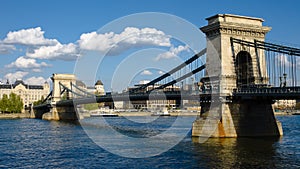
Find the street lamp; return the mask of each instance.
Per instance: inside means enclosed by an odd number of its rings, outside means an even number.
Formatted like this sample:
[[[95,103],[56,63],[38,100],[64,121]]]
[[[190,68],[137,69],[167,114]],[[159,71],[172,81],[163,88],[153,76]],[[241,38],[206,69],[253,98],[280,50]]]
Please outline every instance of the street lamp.
[[[285,72],[283,75],[284,80],[283,83],[283,87],[286,87],[286,82],[287,74]]]

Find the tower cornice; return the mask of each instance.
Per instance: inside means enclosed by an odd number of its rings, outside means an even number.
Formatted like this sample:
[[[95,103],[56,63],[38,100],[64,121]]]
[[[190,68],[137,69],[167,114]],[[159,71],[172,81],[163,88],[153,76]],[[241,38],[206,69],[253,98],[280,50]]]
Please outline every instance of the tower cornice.
[[[210,37],[222,34],[227,34],[241,36],[255,37],[260,38],[264,38],[267,32],[268,33],[271,29],[271,27],[254,25],[250,24],[246,24],[229,22],[215,22],[201,28],[200,28],[202,32],[206,34],[207,37]]]

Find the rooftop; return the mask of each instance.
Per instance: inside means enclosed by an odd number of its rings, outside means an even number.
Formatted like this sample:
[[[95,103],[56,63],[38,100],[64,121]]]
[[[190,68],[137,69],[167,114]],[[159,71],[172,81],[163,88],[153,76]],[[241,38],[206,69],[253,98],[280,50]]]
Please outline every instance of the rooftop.
[[[99,80],[95,83],[95,87],[97,85],[103,85],[102,81],[100,80]]]
[[[17,79],[14,84],[0,84],[0,89],[12,89],[19,85],[23,85],[26,89],[43,89],[43,86],[41,85],[29,85],[24,83],[23,80],[19,79]]]

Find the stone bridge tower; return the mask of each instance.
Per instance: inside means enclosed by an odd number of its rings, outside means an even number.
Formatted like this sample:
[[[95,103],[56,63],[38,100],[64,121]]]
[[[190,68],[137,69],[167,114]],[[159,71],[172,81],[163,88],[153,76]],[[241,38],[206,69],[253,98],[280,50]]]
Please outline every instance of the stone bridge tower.
[[[200,29],[206,34],[207,40],[207,63],[206,61],[208,76],[215,76],[219,77],[220,85],[220,93],[231,93],[233,89],[248,84],[256,84],[267,83],[266,71],[264,55],[264,51],[259,51],[260,53],[256,54],[255,48],[238,45],[233,46],[230,39],[233,38],[240,39],[253,42],[255,40],[264,41],[266,33],[268,33],[272,28],[264,26],[262,24],[264,20],[260,18],[249,17],[227,14],[220,14],[207,18],[209,24]]]
[[[52,101],[55,102],[60,101],[61,99],[61,88],[59,84],[60,83],[69,88],[69,89],[73,88],[71,87],[71,83],[75,84],[76,80],[76,78],[74,74],[53,74],[53,77],[52,75],[51,79],[53,82]]]
[[[60,83],[70,89],[72,89],[71,84],[71,83],[75,84],[76,80],[76,79],[75,75],[71,74],[53,74],[53,76],[51,78],[53,82],[52,99],[51,105],[51,109],[46,113],[42,115],[42,118],[48,120],[76,120],[77,118],[77,116],[73,105],[69,106],[58,107],[56,104],[58,101],[62,100],[61,91],[63,90],[59,83]],[[67,97],[72,97],[72,94],[71,94]]]
[[[207,55],[206,66],[207,76],[206,80],[212,84],[217,86],[219,93],[224,96],[231,96],[235,88],[257,84],[267,84],[268,80],[264,52],[263,50],[258,51],[253,47],[248,47],[231,43],[231,38],[239,39],[253,42],[254,40],[265,41],[265,35],[272,29],[263,25],[263,19],[250,17],[227,14],[219,14],[208,18],[208,25],[200,29],[206,34],[207,40]],[[201,103],[201,116],[193,124],[192,136],[217,137],[259,136],[282,135],[281,124],[275,119],[272,107],[272,101],[268,100],[233,100],[230,102],[222,100],[219,103],[212,106],[212,103]]]

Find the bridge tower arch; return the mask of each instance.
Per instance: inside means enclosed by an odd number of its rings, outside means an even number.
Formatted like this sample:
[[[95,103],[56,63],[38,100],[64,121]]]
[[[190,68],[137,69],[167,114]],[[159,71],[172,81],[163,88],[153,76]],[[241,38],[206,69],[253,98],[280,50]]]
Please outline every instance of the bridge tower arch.
[[[264,42],[266,34],[271,30],[271,27],[263,26],[264,19],[251,17],[228,14],[218,14],[206,19],[209,24],[199,29],[206,34],[207,43],[206,66],[206,71],[208,76],[217,79],[218,88],[221,95],[230,98],[233,94],[234,90],[245,85],[248,86],[254,84],[267,84],[268,80],[264,52],[263,50],[255,50],[255,47],[250,47],[245,45],[233,43],[233,38],[253,42],[257,40]],[[251,136],[277,136],[282,134],[281,124],[275,119],[272,105],[272,101],[268,100],[242,99],[229,100],[220,99],[215,107],[211,107],[211,103],[201,103],[201,111],[200,115],[193,124],[192,136],[202,136],[207,137],[207,133],[211,133],[210,137],[228,137]],[[210,113],[216,114],[208,121],[205,119],[210,118]],[[221,118],[214,118],[217,116]]]
[[[247,86],[254,84],[255,84],[255,77],[253,71],[253,63],[252,58],[249,52],[245,51],[241,51],[237,54],[236,58],[236,62],[237,70],[236,75],[237,73],[237,88]]]
[[[65,86],[69,88],[69,89],[73,88],[71,87],[71,83],[75,84],[76,80],[76,78],[74,74],[53,74],[51,78],[51,79],[53,83],[52,100],[52,102],[56,102],[61,100],[62,99],[61,95],[62,89],[60,85],[60,83]],[[67,96],[70,97],[72,96]]]

